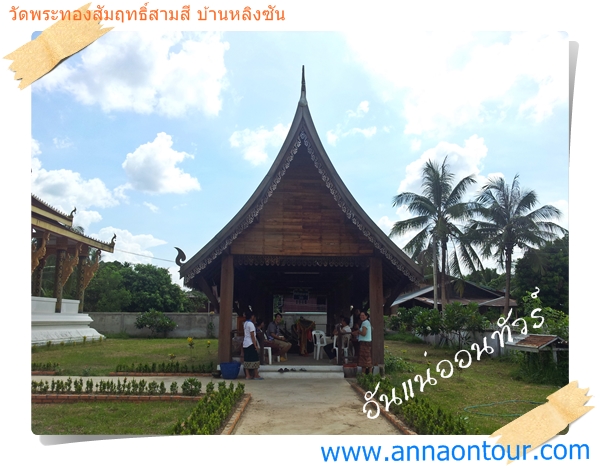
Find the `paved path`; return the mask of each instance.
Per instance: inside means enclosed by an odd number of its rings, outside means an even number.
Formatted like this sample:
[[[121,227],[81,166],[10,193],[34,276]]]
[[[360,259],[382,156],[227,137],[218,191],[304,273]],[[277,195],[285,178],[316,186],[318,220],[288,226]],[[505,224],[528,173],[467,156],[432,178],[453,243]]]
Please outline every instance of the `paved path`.
[[[346,379],[297,379],[280,380],[268,378],[262,381],[247,381],[246,392],[252,394],[252,398],[233,433],[234,434],[306,434],[333,435],[337,434],[352,435],[370,434],[375,435],[397,435],[401,433],[381,415],[376,419],[368,419],[362,411],[364,402]]]

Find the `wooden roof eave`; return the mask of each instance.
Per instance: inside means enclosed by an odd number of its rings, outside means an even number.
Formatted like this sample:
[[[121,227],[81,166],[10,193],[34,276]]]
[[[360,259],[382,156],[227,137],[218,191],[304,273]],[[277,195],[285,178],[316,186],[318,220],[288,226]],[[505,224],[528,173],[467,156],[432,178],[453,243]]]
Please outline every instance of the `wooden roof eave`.
[[[67,227],[42,219],[32,216],[31,221],[32,227],[55,234],[56,235],[68,238],[72,240],[103,251],[112,253],[114,250],[114,243],[105,243],[86,236],[71,230]]]
[[[324,165],[334,184],[344,199],[351,207],[359,222],[365,225],[376,243],[384,247],[376,247],[389,261],[395,260],[402,264],[403,271],[414,282],[423,280],[423,274],[419,268],[393,241],[386,236],[364,211],[350,193],[333,166],[321,142],[310,114],[305,94],[304,73],[303,69],[302,89],[301,95],[295,115],[285,140],[277,156],[270,169],[253,194],[240,210],[221,231],[214,236],[205,246],[186,262],[180,265],[180,276],[186,284],[194,276],[198,274],[224,251],[235,238],[230,238],[244,221],[251,223],[254,219],[251,215],[252,209],[267,194],[269,189],[274,189],[273,180],[282,169],[286,158],[290,155],[303,128],[320,155],[320,162]]]
[[[281,149],[271,167],[253,194],[233,218],[199,251],[185,263],[180,266],[180,278],[184,278],[187,275],[208,255],[218,247],[247,216],[249,212],[269,188],[271,181],[279,169],[281,164],[293,142],[295,135],[300,127],[302,116],[301,108],[299,104],[290,129]]]
[[[312,120],[308,106],[305,106],[305,126],[308,133],[313,142],[318,153],[322,154],[321,162],[326,168],[328,173],[333,180],[334,184],[342,196],[354,211],[354,215],[363,223],[379,243],[383,244],[384,248],[377,248],[385,257],[388,251],[407,268],[413,277],[415,282],[423,281],[424,277],[418,265],[407,255],[377,226],[363,209],[350,192],[335,169],[324,148],[317,133],[316,129]]]
[[[32,203],[31,208],[32,212],[44,217],[49,218],[66,225],[70,227],[72,226],[73,218],[73,212],[69,215],[62,212],[50,205],[45,202],[35,195],[31,193]]]

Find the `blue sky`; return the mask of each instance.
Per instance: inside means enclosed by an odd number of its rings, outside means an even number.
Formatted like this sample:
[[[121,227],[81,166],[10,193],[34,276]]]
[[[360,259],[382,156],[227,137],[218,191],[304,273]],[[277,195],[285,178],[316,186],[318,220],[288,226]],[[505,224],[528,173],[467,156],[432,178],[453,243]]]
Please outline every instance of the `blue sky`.
[[[564,212],[560,224],[568,229],[568,38],[567,34],[495,33],[386,33],[372,34],[325,32],[110,32],[32,85],[32,192],[68,213],[77,206],[75,220],[88,234],[107,241],[117,233],[116,251],[104,260],[148,262],[177,271],[175,245],[191,256],[213,237],[244,204],[265,175],[282,145],[299,100],[302,64],[306,69],[307,97],[313,119],[328,154],[348,188],[373,220],[387,233],[394,222],[407,217],[407,212],[392,207],[392,197],[402,191],[420,192],[420,170],[428,158],[441,162],[445,156],[457,179],[474,173],[481,185],[489,175],[503,175],[510,181],[518,172],[522,186],[536,190],[541,204],[553,204]]]

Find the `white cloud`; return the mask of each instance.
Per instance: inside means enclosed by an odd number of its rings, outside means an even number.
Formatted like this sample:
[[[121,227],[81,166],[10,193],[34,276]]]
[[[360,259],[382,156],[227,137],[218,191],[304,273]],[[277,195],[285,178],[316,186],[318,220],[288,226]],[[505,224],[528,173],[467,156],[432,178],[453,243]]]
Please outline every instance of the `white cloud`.
[[[144,202],[143,205],[147,207],[148,209],[154,213],[155,213],[160,209],[155,205],[153,204],[148,202]]]
[[[422,175],[422,170],[425,163],[429,160],[435,161],[440,165],[447,156],[447,164],[450,170],[454,175],[454,181],[455,183],[467,176],[472,175],[478,176],[482,168],[482,163],[487,154],[488,149],[484,142],[483,138],[473,135],[464,142],[464,146],[460,146],[456,144],[443,141],[438,143],[436,147],[427,150],[416,160],[407,165],[405,178],[401,182],[397,192],[421,192]]]
[[[171,266],[173,267],[168,267],[168,270],[171,276],[171,280],[173,283],[178,285],[182,288],[184,288],[184,279],[180,278],[180,274],[179,273],[180,267],[178,266]]]
[[[369,138],[376,134],[377,130],[377,128],[373,126],[372,127],[366,128],[353,128],[348,132],[344,134],[361,134],[368,139]]]
[[[128,262],[132,264],[143,263],[152,263],[153,253],[148,249],[161,245],[166,244],[166,241],[156,238],[152,235],[148,234],[141,234],[135,235],[126,230],[110,227],[104,227],[97,234],[93,235],[102,241],[110,242],[114,234],[117,234],[115,245],[115,249],[114,253],[104,253],[102,257],[106,261],[111,261]]]
[[[98,207],[103,208],[112,207],[119,204],[118,200],[99,178],[85,179],[79,173],[64,169],[54,170],[47,170],[43,168],[40,160],[36,157],[32,157],[31,192],[53,206],[66,213],[70,212],[75,206],[78,210],[79,225],[84,226],[94,221],[98,216],[97,212],[87,211],[91,207]]]
[[[347,128],[352,127],[351,120],[364,117],[369,111],[369,101],[361,101],[356,110],[350,110],[346,111],[346,118],[344,122],[340,124],[337,124],[335,130],[329,130],[326,135],[328,143],[333,146],[335,146],[339,140],[348,136],[358,134],[362,134],[364,137],[369,138],[376,134],[377,128],[373,126],[366,128],[353,127],[349,129]]]
[[[382,216],[377,223],[378,227],[380,227],[383,232],[387,234],[388,234],[395,222],[391,220],[388,216]]]
[[[150,193],[175,193],[180,194],[195,190],[201,190],[198,180],[175,166],[186,158],[193,158],[193,156],[184,152],[178,152],[172,149],[173,142],[171,136],[162,132],[157,134],[155,140],[141,145],[132,153],[127,154],[126,159],[122,165],[128,177],[131,188]],[[130,186],[124,186],[124,190]]]
[[[32,138],[31,147],[31,153],[32,157],[36,155],[37,155],[41,154],[40,145],[40,143],[36,140]]]
[[[64,149],[73,146],[73,144],[71,140],[67,137],[61,139],[57,138],[53,138],[53,142],[56,148],[59,149]]]
[[[358,106],[356,111],[348,110],[347,113],[350,118],[359,118],[364,116],[369,110],[369,102],[367,101],[362,101]]]
[[[418,151],[421,147],[422,141],[419,139],[415,139],[412,139],[410,145],[411,143],[411,150]]]
[[[394,96],[402,100],[403,115],[406,119],[405,134],[425,134],[441,138],[451,129],[475,122],[486,120],[496,121],[505,117],[508,108],[512,108],[524,117],[540,121],[552,114],[554,106],[567,103],[568,94],[568,38],[562,33],[539,35],[529,33],[499,34],[496,38],[490,34],[450,33],[443,31],[436,33],[421,33],[413,31],[380,30],[377,34],[346,33],[346,37],[357,58],[375,79],[383,96]],[[389,60],[389,50],[381,44],[409,44],[395,50],[394,60]]]
[[[326,132],[327,142],[333,146],[335,146],[339,138],[339,137],[334,131],[330,130]]]
[[[77,100],[87,105],[100,105],[104,112],[121,111],[130,111],[143,114],[157,113],[169,117],[180,117],[191,111],[199,110],[210,116],[217,115],[222,107],[221,92],[226,86],[226,71],[224,55],[230,44],[222,41],[220,33],[210,32],[206,33],[196,32],[185,33],[175,32],[162,34],[143,32],[126,32],[120,31],[107,34],[81,52],[81,62],[67,61],[32,85],[34,91],[57,89],[73,94]]]
[[[74,217],[73,224],[77,226],[83,227],[85,232],[87,232],[91,224],[102,220],[102,217],[99,212],[90,210],[80,210],[78,209]]]
[[[243,154],[244,159],[249,161],[254,165],[258,165],[264,163],[268,160],[267,147],[272,147],[279,149],[289,131],[289,125],[278,124],[270,131],[261,126],[260,128],[254,131],[247,129],[240,131],[235,131],[229,139],[231,147],[241,149]]]
[[[407,192],[422,193],[422,171],[425,163],[430,160],[439,164],[439,166],[447,156],[446,162],[450,172],[454,174],[454,185],[463,178],[470,175],[474,175],[477,182],[464,197],[465,201],[472,198],[478,188],[485,179],[480,173],[488,150],[482,138],[474,135],[465,141],[463,146],[443,141],[438,143],[436,147],[424,151],[420,157],[406,166],[406,174],[398,189],[398,193]],[[379,222],[379,226],[392,226],[395,222],[413,217],[406,206],[402,205],[396,209],[396,218],[392,219],[384,216]],[[393,237],[394,242],[402,248],[416,233],[412,231],[400,237]]]

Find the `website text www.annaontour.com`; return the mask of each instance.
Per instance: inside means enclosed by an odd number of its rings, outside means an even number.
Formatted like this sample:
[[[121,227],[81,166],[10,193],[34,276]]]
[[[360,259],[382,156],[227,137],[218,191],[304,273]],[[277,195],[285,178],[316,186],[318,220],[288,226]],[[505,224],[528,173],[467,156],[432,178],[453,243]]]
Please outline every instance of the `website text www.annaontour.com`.
[[[398,445],[391,447],[357,445],[351,446],[321,446],[321,451],[324,462],[361,462],[365,461],[420,462],[452,461],[456,462],[475,461],[502,461],[506,464],[507,460],[515,461],[531,459],[544,461],[555,460],[590,460],[590,450],[588,444],[544,444],[538,449],[532,450],[530,445],[505,446],[500,444],[491,445],[483,440],[482,444],[460,445],[418,445],[402,446]]]

